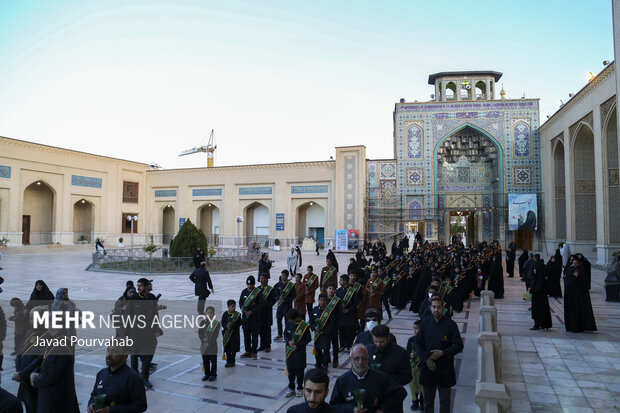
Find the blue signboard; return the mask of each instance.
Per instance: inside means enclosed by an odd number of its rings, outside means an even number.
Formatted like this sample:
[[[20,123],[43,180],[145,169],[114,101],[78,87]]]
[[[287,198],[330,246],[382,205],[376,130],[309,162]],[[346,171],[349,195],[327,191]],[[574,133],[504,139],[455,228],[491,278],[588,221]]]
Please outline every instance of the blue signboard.
[[[187,218],[179,218],[179,231],[185,222],[187,220],[185,219]]]
[[[284,231],[285,229],[285,214],[283,213],[276,213],[276,231]]]

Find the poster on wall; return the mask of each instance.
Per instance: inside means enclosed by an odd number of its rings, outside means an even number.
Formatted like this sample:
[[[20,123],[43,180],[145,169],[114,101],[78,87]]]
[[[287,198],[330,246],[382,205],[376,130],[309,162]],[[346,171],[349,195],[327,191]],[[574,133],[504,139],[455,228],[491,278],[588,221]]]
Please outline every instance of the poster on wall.
[[[346,230],[336,230],[336,241],[335,250],[340,251],[346,251],[348,248],[348,231]]]
[[[179,218],[179,231],[184,224],[186,220],[186,218]]]
[[[536,194],[509,194],[508,198],[509,206],[509,216],[508,218],[509,230],[514,231],[519,230],[528,230],[533,231],[537,230],[537,198]]]
[[[359,240],[359,230],[348,230],[348,249],[351,250],[357,250],[359,247],[359,243],[358,238]]]

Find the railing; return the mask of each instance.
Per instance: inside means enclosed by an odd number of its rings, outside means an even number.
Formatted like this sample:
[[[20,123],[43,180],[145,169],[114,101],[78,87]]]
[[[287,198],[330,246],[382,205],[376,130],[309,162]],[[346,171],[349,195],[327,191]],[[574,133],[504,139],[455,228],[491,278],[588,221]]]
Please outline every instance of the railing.
[[[481,413],[507,413],[511,411],[511,399],[509,390],[502,382],[501,355],[501,337],[497,331],[497,312],[494,301],[494,292],[485,290],[481,292],[480,323],[480,332],[478,338],[478,378],[476,386],[475,400],[479,407]]]
[[[167,248],[163,248],[150,255],[140,248],[134,248],[132,253],[131,248],[124,249],[106,249],[104,253],[96,252],[92,254],[92,264],[88,270],[101,271],[116,271],[138,273],[184,273],[194,269],[193,257],[170,257]],[[260,254],[245,250],[223,249],[218,251],[215,256],[207,258],[207,269],[216,268],[218,272],[232,271],[238,269],[240,263],[251,265],[258,264]]]

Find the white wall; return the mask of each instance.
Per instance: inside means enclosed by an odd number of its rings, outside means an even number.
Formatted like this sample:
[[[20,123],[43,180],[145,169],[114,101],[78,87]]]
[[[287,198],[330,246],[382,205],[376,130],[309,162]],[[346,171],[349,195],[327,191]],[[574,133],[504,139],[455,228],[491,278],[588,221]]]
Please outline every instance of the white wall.
[[[254,231],[254,235],[269,235],[269,225],[270,221],[269,212],[268,208],[263,205],[259,205],[258,207],[254,208],[253,213]]]
[[[214,208],[212,214],[212,234],[219,234],[220,232],[220,217],[219,208]]]
[[[319,204],[315,204],[307,208],[306,213],[306,235],[309,234],[309,228],[317,228],[325,227],[324,210]]]

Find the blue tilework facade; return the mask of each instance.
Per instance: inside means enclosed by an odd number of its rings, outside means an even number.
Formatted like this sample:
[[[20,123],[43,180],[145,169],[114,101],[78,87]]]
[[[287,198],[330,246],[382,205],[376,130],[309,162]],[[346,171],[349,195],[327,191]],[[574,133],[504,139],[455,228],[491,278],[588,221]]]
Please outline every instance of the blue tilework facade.
[[[508,193],[536,193],[541,192],[539,124],[539,108],[537,100],[484,100],[477,101],[413,103],[397,104],[394,116],[395,180],[392,176],[388,161],[367,161],[367,179],[368,215],[372,216],[375,207],[394,207],[394,201],[388,202],[388,194],[394,194],[395,199],[406,199],[400,207],[406,210],[405,216],[419,218],[420,214],[409,208],[414,199],[423,203],[423,218],[427,221],[426,228],[431,234],[443,236],[448,229],[443,216],[435,211],[447,207],[444,193],[473,192],[489,195],[483,197],[482,202],[491,206],[505,206]],[[499,149],[500,157],[498,164],[500,182],[492,186],[493,170],[484,164],[451,165],[441,171],[437,171],[436,152],[438,144],[467,125],[488,136]],[[483,217],[483,235],[487,237],[499,232],[498,223],[503,220],[498,213],[487,212]],[[373,230],[369,222],[369,232]]]
[[[80,186],[94,188],[102,188],[102,179],[100,178],[89,177],[74,175],[72,175],[71,182],[72,186]]]
[[[198,188],[192,190],[192,196],[196,197],[209,196],[221,196],[222,194],[222,189],[220,188]]]
[[[239,195],[271,195],[272,193],[272,188],[270,187],[250,187],[248,188],[239,188]]]
[[[291,194],[305,194],[324,193],[328,193],[328,185],[309,185],[307,186],[291,186]]]
[[[0,165],[0,178],[11,178],[11,168],[10,166],[6,166]]]
[[[166,197],[167,198],[173,198],[177,196],[177,190],[171,190],[173,189],[169,190],[155,190],[155,194],[154,194],[156,198]]]

